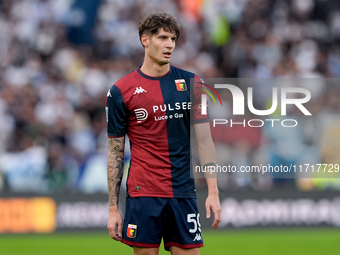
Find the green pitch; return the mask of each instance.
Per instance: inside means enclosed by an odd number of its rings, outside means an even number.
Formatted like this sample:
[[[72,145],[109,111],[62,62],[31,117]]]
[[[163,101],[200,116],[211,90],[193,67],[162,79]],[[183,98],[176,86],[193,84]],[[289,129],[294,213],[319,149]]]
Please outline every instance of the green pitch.
[[[207,231],[203,232],[203,236],[205,243],[205,247],[201,249],[201,255],[223,254],[258,255],[287,255],[299,255],[303,254],[314,255],[322,254],[333,255],[338,255],[340,250],[340,229],[287,229],[247,230]],[[55,255],[68,254],[72,255],[109,254],[119,255],[132,254],[132,249],[125,245],[111,240],[107,233],[73,233],[61,234],[38,235],[0,235],[0,255]],[[160,254],[171,254],[162,248],[160,250]]]

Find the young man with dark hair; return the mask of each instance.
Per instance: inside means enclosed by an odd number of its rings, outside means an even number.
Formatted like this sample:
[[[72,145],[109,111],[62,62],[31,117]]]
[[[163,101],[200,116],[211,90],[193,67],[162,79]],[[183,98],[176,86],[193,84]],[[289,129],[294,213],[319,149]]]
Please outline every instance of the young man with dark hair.
[[[176,40],[179,36],[179,25],[173,16],[164,13],[150,14],[140,22],[139,30],[140,40],[145,50],[145,58],[142,66],[115,83],[108,92],[106,109],[108,126],[109,146],[107,169],[109,196],[109,212],[108,229],[111,237],[133,247],[134,254],[158,254],[160,242],[163,237],[165,249],[175,255],[184,254],[199,254],[199,247],[203,247],[196,197],[194,179],[190,177],[190,110],[193,110],[193,126],[201,165],[215,165],[215,151],[210,132],[209,120],[206,115],[200,115],[200,100],[190,103],[190,93],[197,93],[202,90],[190,88],[190,79],[200,79],[194,74],[171,66],[170,61],[175,45]],[[119,191],[122,179],[124,163],[124,150],[125,134],[129,136],[131,147],[131,162],[127,180],[127,188],[126,211],[124,219],[124,224],[118,206]],[[206,215],[209,219],[212,210],[214,214],[214,220],[212,227],[216,230],[221,220],[221,209],[218,194],[217,182],[215,178],[207,178],[208,194],[206,201]]]

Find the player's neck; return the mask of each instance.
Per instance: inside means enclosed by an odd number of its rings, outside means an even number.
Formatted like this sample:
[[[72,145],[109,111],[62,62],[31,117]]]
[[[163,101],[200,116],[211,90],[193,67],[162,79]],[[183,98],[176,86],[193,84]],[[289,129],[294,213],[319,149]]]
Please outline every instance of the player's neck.
[[[165,65],[160,65],[156,63],[154,63],[150,61],[144,60],[144,62],[140,69],[143,73],[149,76],[154,77],[159,77],[164,75],[168,73],[170,69],[170,63]]]

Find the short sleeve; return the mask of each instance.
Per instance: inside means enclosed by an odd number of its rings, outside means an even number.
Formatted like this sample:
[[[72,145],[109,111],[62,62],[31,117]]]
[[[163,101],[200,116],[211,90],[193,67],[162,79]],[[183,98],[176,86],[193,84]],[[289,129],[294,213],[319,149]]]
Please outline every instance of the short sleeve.
[[[120,90],[114,85],[113,85],[107,94],[106,107],[107,132],[109,137],[121,137],[125,135],[127,131],[128,124],[129,114],[127,109],[122,95]]]
[[[208,101],[207,100],[206,102],[206,114],[202,114],[202,94],[206,95],[204,83],[202,79],[196,75],[195,75],[193,87],[193,95],[192,93],[193,99],[193,114],[192,116],[193,124],[201,123],[205,122],[209,122],[209,120]],[[207,97],[206,96],[206,101],[207,99]]]

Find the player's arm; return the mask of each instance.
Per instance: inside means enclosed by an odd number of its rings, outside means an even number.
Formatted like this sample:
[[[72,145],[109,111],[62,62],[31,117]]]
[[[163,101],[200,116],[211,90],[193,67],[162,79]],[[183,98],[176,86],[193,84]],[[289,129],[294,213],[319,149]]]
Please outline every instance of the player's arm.
[[[122,240],[122,217],[119,211],[118,205],[120,188],[122,180],[123,175],[124,163],[124,153],[125,137],[120,137],[118,138],[109,138],[109,146],[107,164],[107,178],[108,182],[109,204],[109,211],[108,228],[111,238],[118,241]],[[116,228],[118,229],[116,233]]]
[[[210,123],[199,123],[194,125],[194,131],[196,139],[198,156],[199,156],[200,164],[203,166],[216,166],[216,161],[215,150],[210,130]],[[219,197],[219,193],[217,183],[217,178],[216,173],[212,173],[206,172],[205,175],[207,183],[208,189],[208,196],[205,203],[206,209],[206,217],[210,219],[211,211],[213,211],[214,215],[214,221],[212,227],[216,230],[221,221],[221,209]]]

